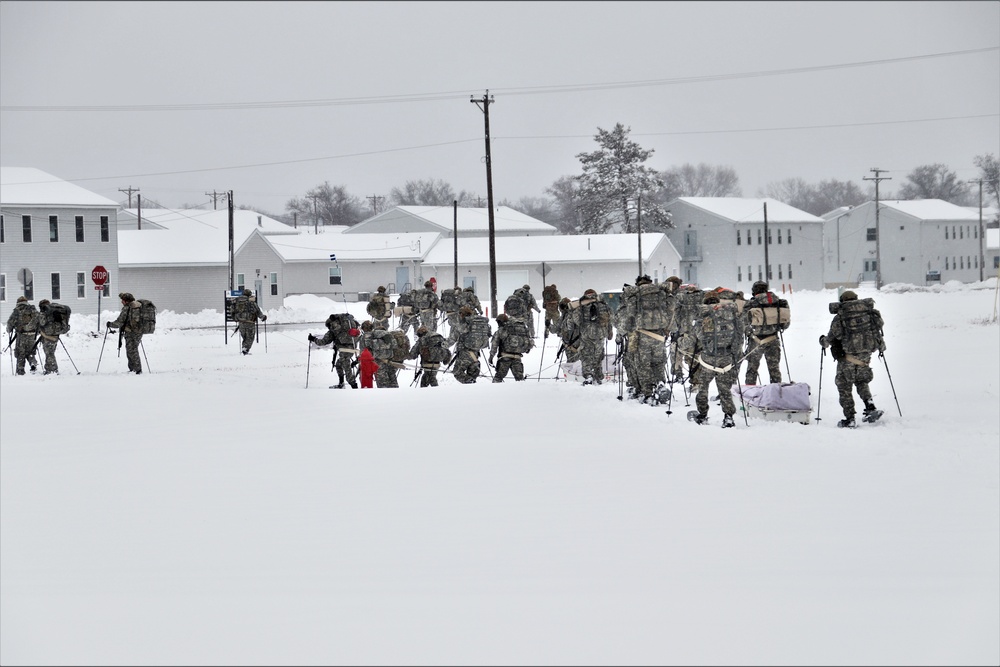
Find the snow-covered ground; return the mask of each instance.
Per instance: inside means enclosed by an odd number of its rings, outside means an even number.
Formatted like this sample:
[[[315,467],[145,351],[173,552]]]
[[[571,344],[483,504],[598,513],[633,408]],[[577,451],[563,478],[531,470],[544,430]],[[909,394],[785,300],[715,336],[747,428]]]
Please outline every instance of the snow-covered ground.
[[[12,376],[9,357],[0,366],[0,662],[14,664],[996,664],[1000,662],[1000,354],[996,281],[928,289],[891,285],[873,296],[886,321],[888,369],[878,362],[872,386],[883,420],[841,431],[832,358],[825,356],[821,388],[819,335],[826,332],[835,291],[790,294],[794,322],[784,338],[792,380],[812,386],[813,421],[807,425],[738,419],[736,429],[721,429],[719,404],[712,404],[709,427],[686,422],[683,396],[667,411],[618,399],[618,384],[587,387],[555,378],[556,338],[526,357],[529,381],[462,385],[445,376],[437,389],[410,388],[413,371],[402,371],[399,390],[334,390],[330,348],[307,350],[307,333],[322,333],[326,314],[349,309],[361,319],[364,306],[298,296],[273,312],[250,357],[224,337],[221,314],[160,315],[157,333],[144,337],[147,373],[129,376],[114,335],[92,337],[98,318],[75,316],[57,376]]]

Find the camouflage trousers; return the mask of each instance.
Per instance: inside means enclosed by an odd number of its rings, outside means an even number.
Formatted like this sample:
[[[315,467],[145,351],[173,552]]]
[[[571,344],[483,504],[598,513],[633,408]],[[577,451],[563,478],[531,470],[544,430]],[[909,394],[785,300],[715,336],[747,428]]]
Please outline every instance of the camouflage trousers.
[[[437,323],[438,317],[436,309],[428,309],[419,311],[419,316],[421,325],[427,328],[428,332],[436,332],[438,324]]]
[[[376,360],[379,365],[379,369],[376,373],[375,378],[378,388],[398,388],[398,382],[397,377],[399,369],[390,360]]]
[[[638,374],[636,368],[637,347],[636,332],[633,331],[624,337],[621,344],[619,344],[616,350],[621,367],[625,375],[625,384],[630,388],[634,388],[638,387]]]
[[[524,380],[524,369],[522,361],[522,355],[518,354],[500,353],[495,369],[494,382],[502,382],[510,370],[516,382]]]
[[[238,329],[240,334],[243,352],[249,352],[255,342],[256,332],[256,322],[246,322],[240,321],[238,324]]]
[[[695,343],[694,338],[691,334],[682,334],[678,338],[672,345],[671,352],[671,363],[673,376],[678,379],[685,379],[685,365],[690,370],[696,363],[693,356]]]
[[[421,388],[428,387],[438,387],[437,375],[440,367],[440,363],[428,363],[426,364],[421,364],[420,385]]]
[[[35,346],[36,337],[34,332],[20,332],[15,343],[16,373],[23,375],[25,371],[26,360],[33,371],[37,365],[37,357],[36,352],[32,351]]]
[[[143,334],[134,332],[125,332],[123,336],[129,372],[141,373],[142,367],[139,350]]]
[[[585,379],[590,378],[597,384],[602,384],[604,377],[603,361],[605,356],[605,346],[606,338],[602,337],[596,338],[581,337],[580,344],[580,357],[582,369],[582,373]]]
[[[636,381],[635,385],[638,392],[644,396],[650,396],[658,385],[665,381],[665,368],[667,361],[667,352],[663,340],[648,335],[637,330],[634,338],[636,351],[635,364]]]
[[[749,344],[750,349],[746,357],[747,365],[745,379],[745,385],[757,385],[760,362],[763,356],[766,363],[770,383],[782,383],[782,378],[780,366],[781,354],[781,347],[780,340],[775,333],[775,338],[761,345],[756,338],[751,337]]]
[[[835,382],[839,395],[839,399],[845,418],[850,419],[855,415],[855,406],[852,389],[856,388],[858,395],[866,406],[872,404],[873,400],[869,385],[874,376],[873,371],[869,364],[871,354],[858,354],[852,355],[865,365],[859,365],[845,359],[838,361]]]
[[[357,351],[352,348],[338,348],[335,352],[334,366],[338,375],[339,383],[342,384],[346,381],[352,388],[357,388],[356,375],[355,370],[352,366]]]
[[[579,339],[572,346],[567,343],[563,345],[563,354],[567,363],[572,363],[580,359],[580,354]]]
[[[371,320],[374,328],[378,328],[380,325],[388,330],[390,327],[390,319],[388,315],[380,318],[372,316]]]
[[[702,358],[706,364],[718,369],[723,369],[728,365],[733,364],[729,369],[724,371],[707,368],[695,361],[698,366],[695,372],[694,381],[697,388],[696,405],[700,415],[708,415],[710,383],[714,380],[716,384],[724,415],[735,415],[736,409],[731,389],[738,380],[738,366],[733,363],[732,356],[718,357],[702,355]]]
[[[420,325],[420,320],[418,315],[414,314],[402,314],[400,318],[399,328],[405,333],[408,333],[409,328],[412,327],[415,336],[415,334]]]
[[[480,372],[480,365],[478,357],[478,352],[466,349],[461,349],[456,352],[456,357],[453,372],[455,379],[459,382],[465,384],[475,383],[479,376]]]
[[[44,353],[44,369],[46,373],[58,372],[58,366],[56,358],[56,351],[59,339],[58,336],[50,339],[42,335],[40,343]]]
[[[457,330],[459,316],[457,312],[448,312],[446,320],[448,324],[449,331],[446,344],[450,347],[457,341],[459,331]]]

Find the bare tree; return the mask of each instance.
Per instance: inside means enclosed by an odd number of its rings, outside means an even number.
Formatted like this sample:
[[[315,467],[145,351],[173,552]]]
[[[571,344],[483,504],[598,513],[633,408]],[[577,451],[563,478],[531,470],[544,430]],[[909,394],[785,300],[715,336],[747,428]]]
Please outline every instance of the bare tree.
[[[450,206],[457,200],[460,206],[476,206],[479,200],[474,194],[463,191],[456,195],[454,190],[450,184],[441,180],[428,179],[424,180],[408,180],[402,188],[392,188],[389,195],[389,199],[392,205],[427,206]]]
[[[512,203],[506,200],[500,202],[499,206],[506,206],[534,218],[550,224],[555,224],[553,221],[557,219],[558,215],[555,208],[554,202],[550,199],[542,197],[522,197],[516,202]]]
[[[554,218],[546,221],[554,225],[564,234],[575,234],[582,224],[579,209],[579,184],[576,178],[572,176],[562,176],[544,191],[554,198]]]
[[[842,206],[856,206],[873,198],[854,183],[831,179],[812,186],[799,177],[769,184],[759,195],[772,198],[814,215],[820,216]]]
[[[732,167],[724,166],[716,167],[703,163],[696,166],[689,163],[669,169],[660,173],[664,186],[659,200],[665,204],[679,197],[742,197],[738,174]]]
[[[672,227],[669,215],[655,199],[664,184],[656,171],[643,164],[655,151],[642,148],[636,143],[628,139],[629,129],[618,123],[612,131],[599,128],[595,139],[601,147],[596,151],[576,155],[583,167],[583,174],[576,177],[579,184],[579,209],[581,216],[580,231],[586,233],[606,233],[617,230],[627,234],[637,231],[638,206],[641,200],[643,228],[647,231],[659,231]]]
[[[934,199],[939,199],[959,205],[969,205],[969,188],[967,184],[959,180],[957,175],[943,164],[937,164],[919,166],[907,175],[907,182],[903,183],[899,190],[898,197],[905,200]]]
[[[365,210],[360,199],[349,194],[344,186],[331,186],[329,182],[325,182],[309,191],[304,198],[290,199],[286,205],[286,210],[290,213],[298,213],[304,220],[315,221],[323,225],[342,225],[351,226],[365,218]]]

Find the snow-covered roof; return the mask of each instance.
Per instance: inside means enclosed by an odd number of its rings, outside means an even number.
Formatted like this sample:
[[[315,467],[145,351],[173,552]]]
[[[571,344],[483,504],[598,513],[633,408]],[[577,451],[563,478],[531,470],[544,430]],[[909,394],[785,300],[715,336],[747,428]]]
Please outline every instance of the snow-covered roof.
[[[143,229],[118,229],[119,264],[124,266],[229,264],[228,210],[213,210],[191,209],[181,210],[159,209],[142,209]],[[234,210],[233,239],[236,250],[256,231],[269,235],[297,235],[298,231],[278,221],[250,210]],[[126,209],[119,214],[119,221],[137,217],[138,209]]]
[[[707,197],[680,197],[678,200],[737,223],[764,223],[764,204],[767,203],[767,219],[769,223],[776,223],[823,222],[823,219],[774,199],[768,198]]]
[[[497,262],[506,264],[537,263],[544,262],[551,265],[561,263],[599,263],[637,261],[638,234],[601,234],[597,235],[580,235],[525,237],[495,237],[494,245]],[[458,260],[461,265],[489,264],[489,239],[485,237],[467,237],[458,239]],[[423,263],[440,266],[454,263],[454,239],[442,239],[426,256]],[[641,238],[644,262],[649,260],[662,244],[674,247],[664,233],[644,233]]]
[[[364,232],[366,227],[375,226],[381,221],[408,216],[420,220],[445,232],[451,233],[456,228],[456,209],[452,206],[397,206],[353,226],[348,233],[357,233]],[[526,215],[506,206],[498,206],[494,213],[494,231],[501,233],[528,232],[543,233],[554,233],[555,228],[551,225]],[[458,207],[457,212],[457,229],[461,232],[489,232],[489,208],[468,208]]]
[[[7,206],[60,206],[118,208],[118,203],[74,184],[35,168],[27,167],[0,167],[0,204]]]
[[[264,239],[284,261],[329,261],[330,254],[335,255],[337,261],[382,260],[417,260],[423,257],[440,237],[439,233],[429,232],[414,233],[348,234],[341,233],[321,234],[305,234],[278,237],[265,234]]]
[[[880,207],[894,209],[920,220],[979,221],[978,210],[974,213],[966,208],[938,199],[929,199],[925,200],[879,200]]]

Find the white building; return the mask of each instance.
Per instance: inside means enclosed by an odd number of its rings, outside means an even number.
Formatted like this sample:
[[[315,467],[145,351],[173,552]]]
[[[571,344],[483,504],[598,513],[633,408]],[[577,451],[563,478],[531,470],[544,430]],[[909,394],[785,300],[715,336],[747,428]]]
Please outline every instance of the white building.
[[[489,233],[489,208],[468,208],[448,206],[397,206],[348,228],[345,232],[351,234],[401,232],[436,232],[447,238],[454,237],[456,227],[459,236],[464,238],[480,236],[485,238]],[[553,226],[505,206],[498,206],[494,213],[494,236],[554,236],[558,230]]]
[[[0,316],[5,322],[19,295],[25,295],[32,303],[45,298],[67,305],[77,314],[97,314],[99,293],[103,299],[119,292],[118,242],[117,227],[118,203],[35,168],[0,167]],[[103,289],[97,290],[92,278],[93,269],[102,265],[110,275]],[[120,306],[118,299],[102,300],[101,308]]]
[[[792,290],[817,290],[823,287],[822,245],[823,219],[769,198],[699,197],[681,197],[668,204],[675,228],[665,232],[682,256],[679,276],[684,282],[698,285],[705,289],[723,286],[749,294],[753,283],[758,280],[766,280],[773,291]]]
[[[823,259],[827,287],[855,286],[860,282],[876,281],[879,272],[878,261],[881,260],[881,282],[923,285],[929,282],[957,280],[963,283],[980,280],[980,230],[978,213],[939,199],[902,201],[890,200],[880,201],[876,220],[875,202],[869,202],[831,216],[826,220]]]

